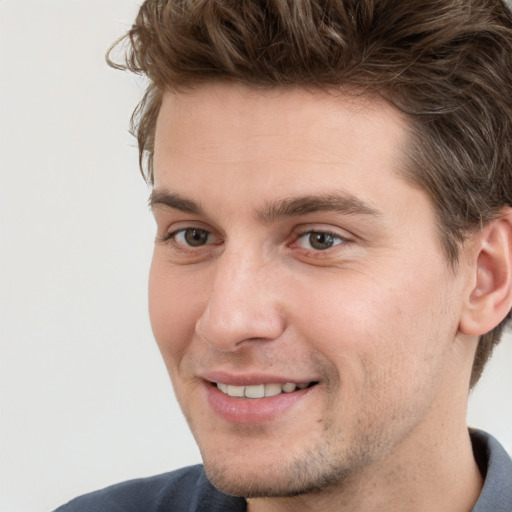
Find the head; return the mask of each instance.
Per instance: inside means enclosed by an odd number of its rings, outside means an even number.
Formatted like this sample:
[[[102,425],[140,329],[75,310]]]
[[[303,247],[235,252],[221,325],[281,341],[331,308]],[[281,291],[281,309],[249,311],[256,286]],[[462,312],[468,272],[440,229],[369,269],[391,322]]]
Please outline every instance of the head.
[[[457,450],[461,433],[467,439],[465,408],[469,386],[474,384],[499,337],[511,305],[511,241],[512,19],[504,4],[496,0],[416,2],[413,8],[401,1],[292,1],[145,1],[131,31],[118,45],[129,44],[123,66],[149,77],[147,93],[133,115],[133,129],[139,140],[141,169],[152,187],[151,202],[157,223],[157,235],[150,279],[150,312],[153,329],[182,408],[199,445],[210,480],[224,491],[249,497],[288,496],[353,484],[353,488],[379,474],[384,489],[402,467],[422,468],[422,475],[442,475],[429,464]]]
[[[260,90],[299,87],[311,90],[342,90],[356,96],[381,98],[406,116],[410,136],[403,173],[406,178],[423,189],[433,202],[437,218],[439,239],[450,265],[457,267],[460,248],[469,235],[500,214],[502,208],[512,203],[512,19],[505,3],[499,0],[440,0],[415,2],[413,6],[396,0],[358,2],[335,0],[292,2],[286,0],[258,1],[167,1],[148,0],[143,3],[132,29],[116,46],[128,44],[124,63],[111,65],[146,75],[149,80],[148,88],[132,119],[132,128],[138,139],[141,169],[148,183],[153,184],[153,160],[156,122],[165,91],[186,91],[206,83],[235,82]],[[507,318],[479,340],[470,385],[476,383],[504,328]]]

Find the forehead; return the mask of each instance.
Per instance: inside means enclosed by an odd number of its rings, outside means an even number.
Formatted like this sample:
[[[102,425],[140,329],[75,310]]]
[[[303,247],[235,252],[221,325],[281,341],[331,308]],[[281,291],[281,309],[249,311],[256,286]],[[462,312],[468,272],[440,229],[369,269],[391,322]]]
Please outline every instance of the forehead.
[[[344,94],[339,92],[296,88],[277,88],[261,90],[237,84],[215,83],[201,86],[183,93],[165,93],[157,121],[155,146],[157,163],[161,154],[167,150],[176,150],[186,144],[195,148],[195,156],[213,156],[229,161],[247,157],[251,153],[260,157],[294,157],[328,162],[339,158],[339,150],[358,141],[354,151],[362,152],[366,146],[378,146],[381,150],[398,149],[404,138],[407,126],[405,118],[395,109],[381,99]]]
[[[224,202],[237,188],[237,196],[261,197],[262,201],[271,200],[277,195],[288,197],[310,193],[329,194],[333,191],[342,191],[371,204],[381,188],[399,180],[400,187],[409,186],[401,176],[403,161],[403,148],[408,139],[406,121],[400,113],[382,100],[319,90],[285,89],[258,90],[237,84],[205,84],[191,91],[164,94],[156,126],[154,161],[156,189],[163,188],[188,197],[201,194],[211,201]]]

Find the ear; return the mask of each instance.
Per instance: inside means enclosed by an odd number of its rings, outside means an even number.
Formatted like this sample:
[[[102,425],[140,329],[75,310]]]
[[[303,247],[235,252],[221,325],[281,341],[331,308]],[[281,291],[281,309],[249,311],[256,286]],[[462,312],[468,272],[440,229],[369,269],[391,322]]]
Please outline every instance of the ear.
[[[459,328],[463,334],[479,336],[488,332],[498,325],[505,317],[512,307],[512,208],[506,207],[499,217],[485,225],[475,236],[472,254],[471,268],[473,280],[467,298],[467,302],[461,316]]]

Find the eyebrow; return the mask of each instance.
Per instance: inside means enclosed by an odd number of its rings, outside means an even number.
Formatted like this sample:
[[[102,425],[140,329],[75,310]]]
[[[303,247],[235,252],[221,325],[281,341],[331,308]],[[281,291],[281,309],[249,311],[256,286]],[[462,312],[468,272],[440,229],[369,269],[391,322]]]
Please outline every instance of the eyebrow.
[[[255,213],[255,217],[263,223],[270,223],[283,217],[296,217],[319,212],[333,212],[345,215],[366,215],[380,218],[382,213],[351,194],[338,193],[334,194],[308,195],[291,198],[280,199],[269,203]],[[200,204],[192,200],[171,192],[165,189],[155,189],[151,192],[148,202],[151,209],[161,206],[178,210],[187,213],[199,215],[205,215],[204,210]]]
[[[164,189],[154,189],[151,193],[148,202],[151,209],[161,206],[178,210],[191,214],[204,215],[204,210],[199,204],[192,200],[183,197],[177,194],[168,191]]]
[[[381,212],[370,206],[351,194],[339,193],[340,194],[316,195],[310,195],[279,200],[269,204],[262,210],[257,212],[257,217],[265,223],[269,223],[283,217],[292,217],[301,216],[312,213],[323,212],[333,212],[345,215],[367,215],[375,217],[381,217]]]

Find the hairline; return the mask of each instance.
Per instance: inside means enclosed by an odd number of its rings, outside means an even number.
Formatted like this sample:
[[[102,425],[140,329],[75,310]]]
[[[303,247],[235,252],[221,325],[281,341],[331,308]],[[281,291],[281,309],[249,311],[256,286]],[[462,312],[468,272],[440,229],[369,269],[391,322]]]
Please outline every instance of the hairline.
[[[199,88],[225,83],[239,84],[256,92],[277,91],[283,91],[299,89],[312,93],[319,92],[329,94],[333,97],[357,99],[360,103],[367,101],[371,103],[378,102],[386,104],[401,116],[406,136],[404,146],[398,148],[401,160],[397,161],[396,176],[409,184],[425,193],[432,207],[436,220],[437,242],[445,257],[447,263],[454,272],[457,270],[462,243],[466,238],[457,243],[449,236],[450,230],[444,221],[440,210],[426,185],[421,183],[422,172],[419,168],[415,160],[423,161],[420,152],[425,138],[421,136],[422,129],[421,124],[412,116],[402,111],[386,94],[385,87],[366,87],[358,86],[350,87],[346,84],[341,83],[336,87],[331,85],[294,83],[288,84],[256,84],[230,78],[219,77],[211,78],[203,80],[190,80],[177,86],[161,88],[155,86],[158,104],[158,112],[154,119],[152,130],[152,139],[154,144],[157,121],[165,95],[192,94]],[[151,151],[147,153],[148,171],[144,177],[147,183],[154,189],[154,145]],[[473,233],[473,229],[467,231],[466,235]]]

